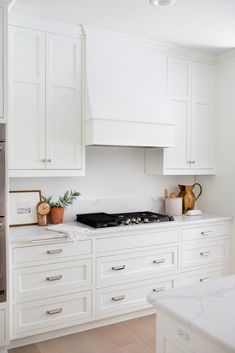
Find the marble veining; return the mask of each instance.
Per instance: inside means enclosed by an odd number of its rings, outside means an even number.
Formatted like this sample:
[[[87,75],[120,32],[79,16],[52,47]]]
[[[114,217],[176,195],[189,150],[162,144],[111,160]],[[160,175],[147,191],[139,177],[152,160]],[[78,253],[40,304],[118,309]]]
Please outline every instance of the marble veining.
[[[138,230],[138,232],[165,230],[183,226],[197,226],[204,223],[209,222],[225,222],[231,220],[231,217],[226,217],[204,214],[200,216],[181,216],[175,217],[175,221],[173,222],[151,223],[126,226],[125,225],[116,227],[112,227],[95,229],[84,225],[77,222],[66,222],[67,225],[73,226],[83,227],[89,229],[90,233],[89,238],[97,237],[99,236],[110,235],[114,236],[120,234],[124,235],[128,233],[129,234]],[[49,230],[44,227],[34,226],[25,226],[23,227],[14,227],[10,228],[9,237],[11,242],[17,242],[35,240],[43,240],[44,237],[48,238],[49,237],[54,238],[56,233]]]
[[[167,312],[176,318],[181,320],[191,328],[196,330],[210,339],[214,340],[225,346],[235,352],[235,336],[234,332],[235,320],[235,275],[209,281],[208,282],[166,291],[162,293],[153,293],[148,296],[148,299],[150,303],[156,306],[157,310],[160,309]]]

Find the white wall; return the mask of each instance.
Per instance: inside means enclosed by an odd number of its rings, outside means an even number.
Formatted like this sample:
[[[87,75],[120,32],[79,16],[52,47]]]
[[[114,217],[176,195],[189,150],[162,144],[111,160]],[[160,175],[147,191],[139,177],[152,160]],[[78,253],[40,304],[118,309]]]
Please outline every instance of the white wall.
[[[235,56],[229,59],[221,61],[217,64],[216,71],[215,111],[216,157],[216,166],[217,172],[216,176],[206,177],[198,177],[197,181],[201,183],[204,191],[201,199],[197,204],[205,211],[228,215],[235,216]],[[233,244],[233,256],[235,259],[235,244]],[[235,261],[233,258],[233,269],[235,272]]]
[[[73,206],[66,210],[65,219],[70,220],[74,219],[76,213],[89,212],[116,212],[142,210],[162,211],[162,200],[164,188],[168,188],[173,191],[177,191],[177,183],[193,184],[193,177],[155,176],[149,176],[144,173],[144,148],[106,147],[88,147],[86,151],[86,177],[68,178],[13,178],[10,182],[10,190],[23,190],[38,189],[42,190],[43,195],[57,197],[62,194],[68,189],[75,189],[81,192],[81,196],[77,202]]]

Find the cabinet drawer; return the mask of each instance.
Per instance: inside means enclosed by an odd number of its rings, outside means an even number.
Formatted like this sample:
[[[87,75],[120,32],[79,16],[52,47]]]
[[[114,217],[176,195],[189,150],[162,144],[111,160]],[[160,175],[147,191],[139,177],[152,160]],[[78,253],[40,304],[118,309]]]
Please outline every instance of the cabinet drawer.
[[[87,292],[71,294],[62,296],[58,296],[50,299],[39,300],[20,304],[16,304],[13,306],[14,322],[14,336],[18,337],[22,337],[44,332],[58,328],[68,327],[79,323],[88,321],[91,317],[91,294],[88,290]]]
[[[184,272],[181,276],[181,286],[190,285],[198,283],[202,283],[209,280],[214,279],[216,279],[224,276],[227,275],[227,267],[225,266],[217,266],[215,267],[209,268],[202,270],[192,271],[185,273]]]
[[[67,242],[69,243],[45,244],[35,246],[14,248],[13,251],[13,264],[31,264],[34,262],[39,262],[43,261],[50,262],[59,261],[63,259],[84,255],[91,254],[91,240],[83,240],[75,243]]]
[[[167,289],[173,288],[177,286],[177,277],[174,275],[170,276],[163,277],[153,280],[136,282],[132,284],[102,289],[97,290],[96,301],[96,313],[97,317],[101,317],[110,316],[114,314],[118,314],[127,312],[146,308],[151,307],[146,298],[149,293],[153,291],[161,291]]]
[[[91,259],[82,259],[84,260],[71,261],[57,264],[36,266],[17,269],[13,270],[13,277],[14,299],[29,298],[41,298],[44,296],[53,295],[59,291],[75,289],[78,291],[84,290],[91,286]]]
[[[211,263],[220,262],[226,262],[227,260],[228,247],[228,243],[225,239],[220,241],[208,242],[203,242],[195,244],[185,245],[182,246],[182,267],[185,268],[193,266],[199,266],[206,265]]]
[[[96,245],[96,249],[98,253],[103,253],[103,252],[123,250],[132,249],[140,247],[141,248],[149,246],[155,246],[163,244],[174,243],[178,241],[178,230],[170,230],[168,231],[156,231],[149,233],[143,233],[132,235],[109,238],[97,239]]]
[[[110,285],[128,282],[140,279],[146,279],[147,277],[160,275],[164,272],[177,270],[177,247],[173,247],[171,248],[162,249],[139,253],[102,257],[97,259],[97,285],[100,286]]]
[[[192,228],[182,229],[182,233],[181,237],[183,242],[185,241],[206,239],[216,237],[227,236],[230,234],[231,230],[231,226],[228,222],[227,224],[210,225],[206,225],[199,227]]]

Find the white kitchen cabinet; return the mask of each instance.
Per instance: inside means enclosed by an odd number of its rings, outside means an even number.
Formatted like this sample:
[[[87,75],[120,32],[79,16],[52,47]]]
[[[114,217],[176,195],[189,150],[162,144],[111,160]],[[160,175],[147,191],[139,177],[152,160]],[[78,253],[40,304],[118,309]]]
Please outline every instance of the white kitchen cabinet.
[[[168,91],[170,102],[171,115],[176,125],[175,138],[175,147],[162,150],[146,150],[146,172],[150,174],[181,175],[214,174],[213,155],[213,64],[203,64],[176,58],[168,58]]]
[[[8,32],[7,28],[8,24],[8,1],[0,1],[0,120],[1,120],[8,117],[8,103],[7,105],[8,97],[8,81],[7,83],[8,77]]]
[[[43,24],[36,29],[18,23],[10,26],[10,162],[10,176],[18,177],[23,176],[71,176],[84,174],[84,150],[82,144],[81,97],[81,38],[78,25],[76,26],[77,34],[48,33],[51,25],[54,30],[53,23],[47,23],[46,31]]]
[[[11,333],[11,340],[24,338],[24,343],[32,341],[32,336],[45,333],[51,337],[57,334],[59,329],[64,328],[69,333],[69,327],[74,326],[71,332],[86,329],[120,320],[120,314],[124,320],[140,314],[153,312],[150,304],[146,301],[147,294],[194,283],[203,282],[213,278],[218,278],[228,274],[230,258],[229,254],[230,244],[231,223],[228,218],[215,219],[206,217],[204,221],[184,221],[175,223],[155,224],[131,227],[119,227],[95,231],[91,236],[75,244],[69,241],[56,239],[54,234],[50,234],[45,229],[46,237],[41,230],[37,239],[38,229],[32,228],[33,241],[30,235],[31,229],[11,229],[10,233],[14,235],[11,247],[11,318],[12,322]],[[29,236],[27,241],[26,231]]]
[[[10,165],[10,169],[20,169],[25,170],[36,169],[40,170],[45,168],[44,161],[46,152],[45,135],[46,124],[45,113],[45,34],[40,31],[10,26],[9,38],[10,46],[10,140]]]
[[[46,128],[47,163],[47,169],[82,169],[82,142],[81,119],[81,44],[77,38],[67,38],[60,35],[50,34],[46,34]]]

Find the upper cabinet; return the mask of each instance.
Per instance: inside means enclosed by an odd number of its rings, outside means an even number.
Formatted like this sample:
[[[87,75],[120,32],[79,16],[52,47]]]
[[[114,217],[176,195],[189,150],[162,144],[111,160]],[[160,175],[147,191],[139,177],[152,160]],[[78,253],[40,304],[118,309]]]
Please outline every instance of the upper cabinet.
[[[8,56],[7,42],[8,40],[8,3],[11,1],[2,1],[0,0],[0,120],[6,119],[8,116],[8,111],[7,107],[8,105],[7,99],[8,101],[7,94],[8,88],[7,88],[8,66],[7,68]]]
[[[167,92],[167,53],[158,48],[156,42],[138,39],[134,37],[91,29],[85,27],[86,45],[86,69],[87,91],[86,132],[86,144],[139,146],[173,146],[174,132],[174,125],[170,116]]]
[[[57,23],[62,33],[51,33],[33,28],[27,28],[16,25],[10,25],[10,162],[10,176],[71,176],[84,174],[84,153],[82,141],[81,80],[81,37],[72,33],[70,37],[67,32],[63,35],[63,26]]]
[[[150,174],[181,175],[214,174],[213,155],[213,65],[201,63],[175,58],[168,58],[168,92],[170,103],[170,109],[172,118],[175,122],[175,147],[162,150],[164,151],[154,150],[146,150],[146,172]]]

